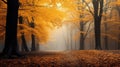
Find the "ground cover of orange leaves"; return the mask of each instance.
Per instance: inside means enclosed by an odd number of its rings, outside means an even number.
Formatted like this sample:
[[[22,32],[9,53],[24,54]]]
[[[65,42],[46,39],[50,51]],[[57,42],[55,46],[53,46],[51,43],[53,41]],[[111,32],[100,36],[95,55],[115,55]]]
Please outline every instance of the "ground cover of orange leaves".
[[[69,51],[53,52],[38,52],[26,53],[26,57],[22,58],[8,59],[0,59],[0,67],[120,67],[120,53],[119,49],[118,51],[108,51],[92,50],[80,50],[76,51]]]

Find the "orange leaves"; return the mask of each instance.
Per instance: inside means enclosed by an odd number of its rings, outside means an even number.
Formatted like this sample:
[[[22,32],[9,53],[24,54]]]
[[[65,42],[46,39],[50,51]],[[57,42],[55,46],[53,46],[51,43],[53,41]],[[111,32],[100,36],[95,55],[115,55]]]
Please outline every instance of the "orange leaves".
[[[10,66],[10,67],[14,66],[19,67],[25,66],[23,67],[31,67],[29,66],[37,67],[41,66],[42,67],[67,67],[65,66],[70,67],[91,67],[89,66],[94,67],[101,67],[99,66],[105,67],[109,67],[113,66],[118,67],[120,66],[119,60],[120,58],[120,54],[119,56],[120,51],[118,50],[101,51],[93,50],[83,50],[85,51],[79,50],[81,51],[71,51],[55,52],[51,52],[47,51],[49,52],[44,51],[46,52],[41,52],[27,53],[27,54],[26,58],[22,59],[17,58],[15,59],[5,59],[7,60],[1,59],[0,61],[0,65],[2,66],[6,66],[6,67]]]
[[[21,0],[22,4],[23,2],[22,7],[19,12],[19,16],[20,15],[22,16],[26,19],[28,20],[23,22],[26,24],[22,25],[24,28],[25,29],[20,31],[23,32],[27,32],[25,31],[32,33],[30,34],[34,34],[40,42],[47,42],[49,37],[49,32],[53,29],[57,27],[58,27],[62,26],[64,18],[66,17],[67,12],[66,12],[63,10],[61,10],[65,8],[64,6],[63,8],[62,0],[61,1],[59,0],[31,0],[29,1],[25,0]],[[35,25],[35,28],[31,28],[29,27],[29,23],[33,21]],[[32,16],[34,18],[34,22],[32,18]]]
[[[120,0],[116,0],[112,2],[111,1],[110,6],[120,6]]]

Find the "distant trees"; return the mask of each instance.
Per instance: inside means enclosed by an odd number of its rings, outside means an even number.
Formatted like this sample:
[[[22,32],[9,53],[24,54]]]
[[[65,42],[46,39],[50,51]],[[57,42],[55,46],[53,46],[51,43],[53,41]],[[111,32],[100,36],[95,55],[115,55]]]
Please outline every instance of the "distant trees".
[[[13,16],[11,20],[10,19],[7,19],[7,23],[6,23],[9,27],[9,30],[8,28],[6,25],[6,30],[9,32],[6,32],[7,36],[9,36],[5,38],[7,39],[11,36],[8,35],[9,34],[14,33],[14,37],[13,34],[12,34],[11,38],[15,38],[13,39],[10,40],[10,41],[6,40],[6,44],[11,43],[11,40],[13,40],[15,43],[17,40],[15,42],[14,39],[18,37],[19,39],[19,35],[22,40],[22,50],[25,51],[29,51],[29,49],[27,47],[27,42],[31,39],[28,37],[27,36],[31,35],[32,43],[31,42],[32,46],[32,51],[36,49],[35,42],[35,41],[37,38],[40,43],[45,42],[49,41],[48,40],[49,35],[49,31],[54,28],[57,27],[61,26],[62,22],[63,19],[65,15],[64,11],[60,10],[60,5],[58,4],[56,4],[58,2],[55,2],[55,4],[54,3],[54,2],[43,1],[40,2],[36,1],[33,0],[33,1],[30,0],[30,1],[21,0],[21,1],[15,4],[16,0],[15,1],[14,3],[13,1],[13,5],[10,4],[12,4],[9,0],[8,6],[11,5],[11,6],[7,8],[9,9],[8,12],[9,12],[7,18],[10,18],[10,15]],[[16,19],[19,19],[19,23],[18,30],[18,36],[17,33],[15,35],[16,30],[17,30],[17,26],[14,25],[18,23],[14,23],[17,21]],[[6,46],[5,44],[5,47],[4,52],[10,51],[8,50],[7,49],[8,45]],[[18,8],[16,8],[20,4],[19,14],[19,18],[18,17]],[[11,21],[13,21],[13,17],[14,19],[13,25],[12,23],[10,24]],[[9,52],[12,52],[13,48],[9,49],[12,50]],[[10,32],[10,30],[13,31],[15,31],[15,32]],[[4,1],[4,3],[7,3],[7,1]],[[10,8],[13,6],[15,6],[16,6],[16,7]],[[18,51],[17,47],[15,50]],[[17,10],[17,14],[13,14],[16,13],[15,10],[16,12]],[[11,26],[8,25],[12,25],[12,29],[11,27],[10,29]],[[33,2],[34,1],[34,6],[33,4],[32,6]],[[9,16],[10,11],[11,13]],[[25,18],[26,16],[27,18],[27,19]],[[19,45],[15,44],[17,45],[16,47]],[[15,48],[14,45],[13,47]],[[15,5],[17,4],[17,6]],[[13,28],[14,26],[14,30]],[[35,37],[36,35],[36,39]],[[54,12],[56,13],[53,13]],[[16,15],[16,18],[15,17]]]
[[[25,32],[21,32],[21,38],[22,42],[21,46],[21,50],[24,51],[28,52],[29,50],[27,46],[27,44],[24,33]],[[24,18],[21,16],[19,16],[19,24],[23,24],[24,22]],[[22,27],[20,27],[20,30],[24,30],[24,28]]]
[[[84,49],[85,41],[90,31],[90,27],[92,22],[94,22],[95,43],[95,49],[99,49],[98,50],[102,49],[101,40],[101,25],[102,27],[101,22],[105,22],[104,25],[104,40],[105,46],[104,44],[105,49],[109,49],[108,44],[108,38],[111,36],[108,36],[110,32],[109,26],[108,22],[119,22],[118,20],[111,20],[111,18],[109,18],[110,14],[110,10],[107,11],[108,7],[109,8],[112,10],[114,8],[118,11],[119,17],[120,15],[120,8],[118,4],[113,7],[110,8],[108,4],[106,7],[107,2],[104,0],[29,0],[20,0],[19,4],[18,1],[19,0],[14,0],[11,2],[8,0],[8,2],[4,0],[1,0],[8,5],[7,21],[6,25],[6,34],[4,53],[6,53],[10,55],[14,50],[16,54],[20,51],[17,48],[13,50],[13,48],[18,47],[16,37],[21,38],[22,42],[22,50],[25,51],[29,51],[27,44],[28,41],[31,41],[31,50],[34,51],[36,50],[36,38],[41,43],[47,42],[49,37],[49,32],[53,29],[57,27],[61,27],[62,25],[63,24],[69,22],[74,26],[73,24],[75,24],[79,27],[80,41],[80,49]],[[72,49],[72,39],[73,33],[71,29],[70,35],[71,41],[69,42],[69,46],[70,44]],[[118,32],[118,49],[120,49],[120,41],[119,43],[120,38],[120,34]],[[16,32],[17,28],[17,20],[19,19],[18,29],[18,36]],[[18,5],[20,5],[19,13],[18,12]],[[109,15],[107,16],[104,16],[104,14],[106,14],[109,13]],[[0,33],[0,37],[1,36],[5,33]],[[117,31],[120,30],[120,27],[119,27]],[[0,26],[3,27],[1,26],[5,27],[5,26],[1,25]],[[19,18],[18,17],[18,13],[19,14]],[[78,1],[79,1],[81,2],[79,3]],[[117,24],[116,28],[118,26]],[[77,1],[77,6],[76,4]],[[10,44],[9,46],[7,45]],[[15,3],[16,1],[16,5]],[[110,19],[110,21],[108,20]],[[115,33],[117,33],[116,31]],[[10,39],[11,38],[13,39]],[[67,43],[67,40],[66,41]],[[11,45],[13,46],[10,46]],[[10,47],[12,48],[9,48]]]
[[[30,42],[32,42],[31,45],[31,51],[35,51],[36,49],[36,48],[35,35],[33,34],[31,34],[32,41]],[[35,28],[35,24],[34,19],[32,16],[32,21],[29,23],[30,27],[34,29]]]
[[[39,43],[46,42],[48,41],[49,34],[48,30],[49,31],[54,28],[57,27],[58,27],[62,24],[62,20],[63,20],[65,14],[63,14],[64,12],[60,10],[59,9],[57,6],[57,1],[56,3],[55,1],[56,4],[54,4],[54,2],[47,1],[45,0],[38,1],[36,0],[32,0],[26,1],[28,0],[24,1],[26,0],[21,0],[21,5],[22,3],[20,10],[20,14],[23,16],[27,17],[27,21],[25,22],[26,24],[21,25],[26,29],[23,31],[28,31],[25,33],[29,35],[30,33],[31,35],[30,34],[31,38],[27,40],[29,40],[30,41],[31,39],[31,51],[35,51],[37,47],[38,43],[36,42],[39,41]],[[31,10],[28,10],[29,9]]]
[[[105,21],[104,25],[103,23],[104,27],[104,31],[106,31],[103,33],[107,34],[108,32],[108,23],[106,22],[108,18],[109,19],[107,16],[107,12],[109,8],[109,2],[111,2],[106,0],[105,2],[107,3],[104,5],[103,12],[105,15],[104,17],[103,15],[103,21]],[[105,35],[104,38],[104,45],[106,50],[108,50],[108,36]]]
[[[91,17],[89,11],[88,12],[86,8],[89,7],[87,2],[84,0],[80,0],[82,1],[78,1],[78,6],[79,16],[80,22],[79,23],[80,27],[79,25],[80,29],[79,28],[80,33],[80,50],[83,50],[85,45],[85,40],[87,37],[89,33],[91,24],[92,18],[89,17]]]
[[[115,4],[116,2],[115,7],[118,12],[118,18],[120,18],[120,4],[119,3],[120,1],[119,0],[115,2]],[[118,28],[118,50],[120,50],[120,25]],[[118,19],[119,24],[120,23],[120,19]]]

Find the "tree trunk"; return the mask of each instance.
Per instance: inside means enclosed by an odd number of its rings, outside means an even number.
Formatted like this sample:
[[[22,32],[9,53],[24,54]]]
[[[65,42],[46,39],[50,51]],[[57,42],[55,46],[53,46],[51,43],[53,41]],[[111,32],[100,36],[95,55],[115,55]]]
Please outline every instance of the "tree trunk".
[[[120,33],[119,35],[118,38],[119,36],[118,46],[118,50],[120,50]],[[119,29],[120,31],[120,26]]]
[[[18,19],[18,10],[19,6],[18,1],[20,0],[7,0],[7,12],[6,25],[5,41],[5,46],[3,50],[3,54],[8,56],[12,56],[13,54],[19,56],[20,54],[19,55],[19,50],[17,42],[17,25],[18,21],[17,23]]]
[[[94,24],[95,38],[95,49],[101,50],[102,49],[101,46],[101,21],[103,10],[103,0],[92,0],[92,2],[94,10],[93,17],[94,15]]]
[[[35,37],[32,33],[31,38],[32,36],[32,44],[31,51],[35,51],[36,50],[35,45]]]
[[[35,39],[35,35],[33,33],[31,36],[32,40],[31,49],[31,51],[35,51],[36,49],[35,44],[36,46]],[[30,24],[31,28],[35,28],[34,19],[32,16],[32,20],[33,20]]]
[[[84,48],[84,34],[82,33],[80,33],[80,50],[83,50]],[[82,22],[80,22],[80,31],[82,31],[83,33],[84,29],[84,23]]]
[[[118,50],[120,50],[120,32],[118,38],[119,36],[118,40],[119,38],[118,45]],[[120,7],[118,5],[117,9],[119,13],[119,19],[120,17]],[[120,31],[120,26],[119,29]]]
[[[108,36],[105,36],[104,39],[105,50],[108,50]],[[107,34],[107,29],[108,31],[107,27],[107,23],[104,24],[105,28],[105,34]]]
[[[101,48],[101,33],[100,35],[101,32],[100,25],[101,27],[100,22],[98,19],[99,18],[95,18],[95,22],[94,20],[95,24],[95,29],[94,27],[95,33],[95,49],[96,49],[100,50]],[[96,17],[98,16],[94,16]]]
[[[29,51],[29,50],[27,46],[27,44],[25,39],[24,32],[21,36],[22,42],[22,51],[30,52]]]
[[[106,34],[104,38],[104,42],[105,50],[108,50],[108,36],[106,36],[107,34],[108,28],[106,27],[108,27],[107,23],[104,23],[104,27],[105,33]],[[107,19],[107,17],[104,17],[104,21],[108,20]],[[105,10],[105,14],[108,14],[106,12],[106,8]]]
[[[70,47],[71,51],[73,49],[72,42],[72,29],[70,29],[70,45],[71,49]]]
[[[36,51],[39,51],[40,47],[39,48],[39,43],[37,41],[36,47]]]
[[[29,50],[27,46],[26,40],[25,39],[24,32],[20,33],[23,35],[21,35],[22,43],[22,51],[30,52],[29,51]],[[19,19],[19,24],[23,24],[23,20],[24,21],[22,16],[20,16]],[[21,30],[23,30],[23,27],[20,27]]]

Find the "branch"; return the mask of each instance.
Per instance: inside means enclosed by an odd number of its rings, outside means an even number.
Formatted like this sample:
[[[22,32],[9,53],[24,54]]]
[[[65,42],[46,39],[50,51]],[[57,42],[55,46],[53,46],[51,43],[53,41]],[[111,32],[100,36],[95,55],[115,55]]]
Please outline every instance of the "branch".
[[[83,2],[85,3],[88,8],[90,13],[94,16],[94,14],[90,8],[90,7],[86,1],[84,0]]]
[[[105,4],[104,4],[103,8],[107,8],[105,7],[108,6],[111,2],[110,1],[108,2]]]
[[[6,5],[7,3],[7,1],[3,0],[2,0]]]
[[[103,11],[103,2],[104,4],[103,0],[100,0],[100,10],[99,15],[100,19],[101,19]]]
[[[86,33],[84,37],[84,39],[87,37],[89,30],[91,26],[91,23],[93,22],[90,22]]]

